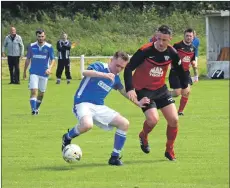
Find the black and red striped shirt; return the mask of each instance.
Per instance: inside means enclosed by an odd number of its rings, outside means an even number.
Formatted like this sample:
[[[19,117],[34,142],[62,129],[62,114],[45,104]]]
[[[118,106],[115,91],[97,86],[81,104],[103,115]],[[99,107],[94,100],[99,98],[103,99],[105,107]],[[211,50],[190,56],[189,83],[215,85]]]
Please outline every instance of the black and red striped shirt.
[[[176,51],[173,47],[169,46],[167,48],[164,52],[160,52],[155,48],[154,43],[147,43],[138,50],[132,57],[126,67],[124,72],[124,76],[126,91],[127,92],[135,88],[137,90],[143,89],[143,88],[151,90],[157,90],[165,85],[165,80],[167,71],[170,64],[172,64],[179,76],[182,88],[186,88],[188,85],[188,79],[180,63],[180,59]],[[134,74],[131,72],[135,70]]]
[[[189,45],[185,44],[183,40],[179,42],[174,44],[173,47],[176,49],[181,60],[182,65],[185,71],[188,71],[190,67],[190,63],[191,65],[192,61],[195,61],[195,47],[191,44]]]

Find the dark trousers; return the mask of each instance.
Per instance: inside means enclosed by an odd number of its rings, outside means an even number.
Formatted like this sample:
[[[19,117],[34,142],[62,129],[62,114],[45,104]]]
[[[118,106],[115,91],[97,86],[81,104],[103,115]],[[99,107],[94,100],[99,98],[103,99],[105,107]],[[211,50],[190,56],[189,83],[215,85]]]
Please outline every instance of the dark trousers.
[[[61,79],[62,73],[65,67],[65,71],[66,79],[73,79],[71,78],[70,69],[70,60],[68,59],[58,59],[58,64],[56,72],[56,77],[59,79]]]
[[[20,81],[20,76],[19,61],[20,57],[18,56],[8,56],[8,64],[10,75],[10,82],[13,83],[19,83]]]

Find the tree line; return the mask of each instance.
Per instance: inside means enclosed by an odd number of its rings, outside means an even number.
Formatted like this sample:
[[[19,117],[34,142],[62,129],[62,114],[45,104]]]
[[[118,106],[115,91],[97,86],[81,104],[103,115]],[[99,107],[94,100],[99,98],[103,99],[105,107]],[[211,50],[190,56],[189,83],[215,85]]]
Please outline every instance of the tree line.
[[[58,16],[73,18],[76,13],[80,13],[87,16],[97,19],[101,17],[101,12],[106,11],[117,9],[129,9],[137,11],[144,12],[154,8],[159,16],[168,16],[175,11],[182,13],[186,11],[196,15],[201,13],[204,10],[230,10],[230,1],[218,1],[216,2],[204,1],[155,1],[157,2],[151,1],[94,1],[46,1],[42,2],[38,1],[29,2],[25,1],[5,1],[1,2],[2,12],[2,19],[9,22],[11,19],[18,18],[22,20],[28,20],[28,15],[36,16],[38,22],[43,12],[44,12],[53,19],[55,19],[55,15],[60,15]]]

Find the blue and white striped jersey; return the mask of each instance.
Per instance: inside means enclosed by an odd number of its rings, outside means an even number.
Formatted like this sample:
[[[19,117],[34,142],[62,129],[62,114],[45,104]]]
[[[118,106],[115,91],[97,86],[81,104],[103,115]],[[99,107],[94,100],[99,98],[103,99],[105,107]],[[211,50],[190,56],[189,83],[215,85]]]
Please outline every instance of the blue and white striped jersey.
[[[114,82],[108,79],[103,78],[91,77],[84,77],[80,84],[79,88],[76,92],[74,99],[74,105],[79,103],[86,102],[92,103],[98,105],[102,105],[104,104],[104,100],[105,98],[111,90],[112,89],[117,89],[119,90],[123,88],[123,86],[120,79],[118,73],[115,77]],[[88,67],[88,70],[94,70],[100,72],[107,73],[111,72],[110,71],[107,64],[100,62],[95,62]]]
[[[47,77],[49,76],[45,74],[45,72],[49,67],[49,62],[53,60],[55,58],[54,53],[54,51],[52,45],[46,42],[45,43],[43,46],[39,46],[37,42],[33,43],[32,42],[28,48],[27,57],[29,59],[31,59],[31,63],[30,70],[29,69],[30,74],[34,74],[45,77]]]

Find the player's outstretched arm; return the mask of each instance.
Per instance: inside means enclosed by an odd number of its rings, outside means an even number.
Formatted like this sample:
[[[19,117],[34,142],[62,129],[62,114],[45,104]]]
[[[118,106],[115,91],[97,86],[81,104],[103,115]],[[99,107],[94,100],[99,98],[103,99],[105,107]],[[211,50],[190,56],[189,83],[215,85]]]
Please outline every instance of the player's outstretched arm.
[[[112,81],[114,81],[115,75],[112,73],[105,73],[93,70],[87,70],[83,71],[83,76],[90,77],[96,77],[110,79]]]
[[[119,91],[123,96],[131,101],[136,105],[141,108],[145,107],[145,105],[150,103],[150,99],[146,97],[143,97],[139,102],[136,97],[134,100],[130,100],[124,88],[120,89]]]

